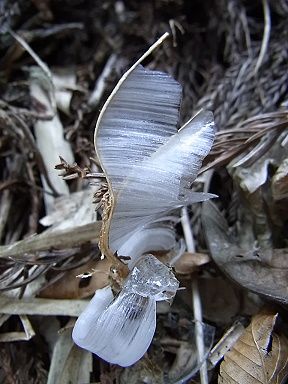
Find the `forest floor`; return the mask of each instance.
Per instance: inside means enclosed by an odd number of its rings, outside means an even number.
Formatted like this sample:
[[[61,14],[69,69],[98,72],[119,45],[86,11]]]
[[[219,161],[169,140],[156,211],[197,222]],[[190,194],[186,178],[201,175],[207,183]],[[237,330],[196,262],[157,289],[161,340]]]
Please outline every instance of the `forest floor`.
[[[288,0],[264,1],[224,0],[216,1],[162,0],[141,2],[133,0],[0,0],[0,324],[0,383],[171,383],[204,383],[202,374],[190,377],[196,366],[197,350],[193,336],[194,322],[191,288],[196,280],[202,306],[206,352],[206,367],[210,383],[268,383],[284,382],[288,372],[287,310],[288,294],[288,204]],[[147,355],[136,364],[127,368],[110,365],[74,345],[71,338],[71,329],[86,303],[96,290],[108,284],[109,264],[101,261],[97,244],[101,222],[93,204],[89,175],[96,170],[97,162],[93,139],[95,124],[102,106],[124,72],[166,31],[171,36],[144,61],[145,67],[169,73],[183,86],[183,95],[180,114],[180,126],[202,108],[213,111],[217,128],[216,139],[194,186],[199,192],[203,187],[218,196],[211,205],[196,204],[188,208],[196,251],[184,254],[174,269],[182,287],[171,306],[159,305],[156,334]],[[96,270],[87,280],[75,277]],[[180,225],[177,231],[179,238],[183,235]]]

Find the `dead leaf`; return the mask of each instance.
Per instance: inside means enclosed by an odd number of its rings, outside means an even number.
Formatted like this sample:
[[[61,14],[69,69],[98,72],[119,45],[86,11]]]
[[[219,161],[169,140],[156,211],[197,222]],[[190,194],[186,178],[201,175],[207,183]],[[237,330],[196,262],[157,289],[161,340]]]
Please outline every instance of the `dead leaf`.
[[[23,261],[26,255],[33,254],[50,249],[64,249],[88,242],[97,242],[101,226],[101,222],[95,222],[71,228],[56,230],[55,231],[47,230],[39,234],[27,237],[27,238],[5,246],[0,246],[0,259],[6,259],[19,257]]]
[[[94,192],[91,188],[72,193],[68,196],[62,196],[55,198],[54,203],[54,211],[50,214],[45,216],[40,219],[40,223],[44,226],[52,226],[52,231],[79,227],[88,224],[93,223],[97,221],[96,212],[91,208],[93,197]]]
[[[276,384],[284,383],[284,380],[288,373],[288,341],[285,336],[276,334],[273,330],[277,318],[277,314],[263,312],[254,316],[250,324],[231,350],[227,352],[220,367],[220,372],[218,378],[218,383],[225,384],[256,384],[260,383],[271,384]]]
[[[169,372],[169,376],[172,380],[170,381],[178,381],[179,378],[182,377],[183,373],[187,371],[187,368],[190,368],[192,372],[193,371],[195,370],[195,366],[197,366],[197,351],[195,347],[196,346],[191,345],[191,343],[185,341],[181,341],[178,350],[177,348],[176,356],[171,367]]]
[[[288,253],[287,249],[278,250],[266,249],[254,249],[254,244],[250,244],[248,249],[241,248],[229,234],[229,230],[226,221],[217,208],[212,202],[206,202],[203,204],[202,217],[207,243],[213,259],[222,271],[239,284],[252,291],[265,296],[271,299],[286,303],[288,302],[288,288],[287,284],[288,278]]]
[[[267,181],[268,175],[268,168],[269,164],[278,165],[284,160],[287,152],[285,147],[280,144],[286,134],[285,132],[279,135],[276,135],[271,132],[262,138],[259,144],[258,151],[262,152],[266,145],[265,144],[269,143],[272,145],[269,150],[266,151],[264,157],[263,155],[255,161],[250,164],[251,160],[255,154],[254,152],[257,148],[257,147],[250,151],[247,156],[241,155],[240,161],[233,161],[227,166],[228,171],[239,184],[243,191],[247,191],[251,194],[253,193]]]
[[[109,274],[111,263],[106,259],[96,262],[92,260],[81,266],[65,273],[62,278],[41,291],[39,297],[55,299],[78,299],[85,298],[92,295],[98,289],[105,287],[109,282]],[[87,278],[81,278],[76,276],[93,270],[94,272]]]
[[[53,70],[53,82],[55,89],[55,98],[57,107],[67,115],[69,116],[70,112],[70,105],[73,93],[73,90],[77,89],[76,82],[76,74],[74,69],[70,68],[59,68]]]
[[[92,357],[91,353],[79,348],[73,343],[71,335],[71,329],[62,332],[59,336],[54,348],[49,373],[47,384],[53,384],[86,383],[90,381],[90,373],[92,370]]]
[[[196,333],[198,331],[194,329],[194,324],[189,320],[184,318],[177,324],[181,327],[185,327],[188,331],[189,328],[189,336],[183,340],[176,339],[169,336],[161,338],[160,342],[163,350],[172,356],[175,355],[173,362],[169,370],[165,383],[174,384],[179,383],[190,383],[190,379],[198,372],[203,363],[207,358],[212,346],[214,340],[215,328],[205,323],[202,323],[203,333],[204,337],[203,354],[200,363],[198,359]]]
[[[277,171],[273,177],[272,180],[272,192],[273,198],[277,201],[288,197],[288,158],[286,158],[280,165]]]
[[[9,315],[27,315],[58,316],[70,316],[77,317],[84,310],[88,303],[88,301],[84,300],[53,300],[38,298],[28,298],[18,299],[6,297],[0,295],[0,314]]]
[[[225,325],[229,324],[236,315],[240,312],[241,300],[237,291],[237,287],[231,283],[231,281],[220,276],[218,277],[200,278],[198,279],[199,289],[203,310],[203,315],[205,319],[217,324]]]
[[[198,268],[198,267],[207,263],[210,261],[210,257],[206,254],[202,253],[195,253],[185,252],[176,262],[174,265],[175,270],[177,274],[189,274],[195,272]]]
[[[50,120],[39,119],[34,122],[34,130],[37,146],[42,157],[51,183],[54,189],[61,195],[65,196],[69,195],[69,188],[66,182],[58,176],[58,171],[53,167],[58,163],[60,153],[70,163],[74,163],[74,156],[69,142],[65,140],[64,133],[64,129],[61,121],[56,111],[55,100],[55,89],[51,82],[51,78],[47,78],[43,73],[44,72],[37,67],[31,67],[30,72],[30,91],[31,97],[43,106],[51,118]],[[43,197],[44,197],[46,212],[48,214],[52,213],[54,209],[54,195],[45,193]],[[46,191],[51,191],[50,187],[47,183],[45,178],[41,175],[42,182]]]
[[[23,315],[19,315],[19,318],[23,327],[23,331],[13,331],[2,333],[0,333],[0,343],[3,342],[21,341],[23,340],[27,341],[31,339],[35,334],[34,330],[27,316],[22,314]]]
[[[134,383],[160,384],[164,383],[163,373],[161,369],[151,360],[147,358],[143,358],[128,369],[124,369],[119,375],[119,384]]]
[[[236,322],[228,329],[222,337],[213,348],[210,353],[208,359],[208,363],[211,367],[215,367],[221,359],[222,359],[229,349],[231,349],[236,342],[242,334],[245,328],[244,327],[240,322]]]

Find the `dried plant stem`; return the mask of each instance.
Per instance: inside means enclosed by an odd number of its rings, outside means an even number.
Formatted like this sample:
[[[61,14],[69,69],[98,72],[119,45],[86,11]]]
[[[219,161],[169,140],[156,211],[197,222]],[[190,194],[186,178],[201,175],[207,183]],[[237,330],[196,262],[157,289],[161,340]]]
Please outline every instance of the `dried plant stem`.
[[[52,75],[49,68],[48,67],[41,59],[25,40],[18,34],[11,30],[9,30],[9,32],[14,39],[21,45],[23,49],[27,51],[37,64],[42,70],[44,72],[52,87],[53,88],[54,88],[54,84],[52,79]],[[56,101],[54,95],[54,93],[51,93],[51,106],[53,111],[55,112],[57,108],[56,107]]]
[[[8,190],[4,190],[2,194],[0,209],[0,215],[1,219],[0,226],[0,240],[2,239],[6,223],[8,219],[9,215],[10,208],[12,203],[12,197]]]
[[[268,2],[268,0],[262,0],[263,5],[264,19],[265,22],[264,29],[263,37],[259,56],[257,60],[254,73],[256,74],[261,66],[268,48],[269,38],[270,38],[271,26],[271,21],[270,10]]]
[[[15,331],[9,332],[5,332],[0,334],[0,343],[4,342],[8,342],[24,340],[26,341],[30,340],[34,335],[35,337],[35,332],[26,314],[21,314],[23,315],[19,315],[20,320],[22,324],[23,328],[24,331],[20,331],[16,332]]]
[[[55,231],[48,230],[39,235],[32,236],[13,244],[4,246],[0,246],[0,259],[9,259],[12,257],[20,256],[22,260],[26,260],[23,255],[28,254],[33,254],[44,250],[53,249],[59,249],[68,248],[91,241],[95,242],[98,241],[101,224],[101,222],[95,222],[74,228]]]
[[[30,315],[53,316],[70,316],[75,317],[79,316],[84,309],[87,305],[88,301],[83,300],[61,299],[53,300],[55,299],[32,298],[18,299],[0,296],[0,303],[1,313],[5,315]]]
[[[106,82],[106,81],[110,74],[117,60],[117,56],[116,54],[112,54],[106,63],[104,68],[101,74],[98,78],[94,88],[89,99],[88,104],[91,107],[96,107],[98,104],[105,90]]]
[[[204,359],[205,351],[204,340],[204,336],[202,324],[202,309],[198,283],[197,279],[193,278],[191,285],[192,286],[193,304],[193,308],[195,324],[196,341],[198,356],[198,362],[201,363],[200,372],[200,378],[202,384],[208,384],[208,380],[207,365],[206,361]]]
[[[200,370],[200,374],[201,384],[208,384],[208,379],[207,366],[206,361],[204,361],[205,350],[204,341],[204,337],[202,323],[202,312],[201,301],[199,291],[198,283],[196,277],[192,281],[192,292],[193,308],[195,324],[195,328],[197,351],[197,355],[198,361],[201,365]],[[181,221],[188,252],[195,252],[195,248],[192,231],[189,220],[188,212],[186,207],[182,207]]]

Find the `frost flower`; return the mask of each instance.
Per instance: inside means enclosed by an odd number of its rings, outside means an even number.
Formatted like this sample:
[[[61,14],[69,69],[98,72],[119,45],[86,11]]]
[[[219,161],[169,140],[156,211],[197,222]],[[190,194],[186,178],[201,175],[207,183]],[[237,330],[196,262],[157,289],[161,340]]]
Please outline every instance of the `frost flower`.
[[[201,111],[181,128],[177,126],[178,122],[182,88],[170,75],[156,71],[146,70],[139,63],[148,55],[144,54],[122,77],[107,100],[102,109],[95,128],[95,149],[101,166],[106,177],[108,191],[103,197],[102,226],[99,243],[99,247],[103,255],[110,258],[120,276],[128,276],[120,293],[114,298],[111,288],[107,287],[97,292],[77,321],[73,333],[75,343],[99,356],[108,362],[126,366],[133,364],[141,358],[148,348],[154,335],[156,323],[156,301],[172,299],[175,294],[179,284],[170,269],[147,252],[162,250],[167,251],[181,252],[181,244],[177,243],[174,231],[167,223],[181,207],[209,199],[214,196],[207,193],[198,193],[191,190],[191,184],[196,178],[204,158],[210,151],[215,135],[213,114],[209,111]],[[130,260],[125,264],[115,256],[116,252],[120,256],[129,256]]]

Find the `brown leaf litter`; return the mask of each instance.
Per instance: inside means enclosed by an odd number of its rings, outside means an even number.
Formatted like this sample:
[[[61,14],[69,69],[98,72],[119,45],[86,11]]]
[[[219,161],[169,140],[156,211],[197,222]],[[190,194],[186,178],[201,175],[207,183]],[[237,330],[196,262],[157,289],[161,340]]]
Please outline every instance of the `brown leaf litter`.
[[[0,308],[1,354],[0,381],[4,383],[65,383],[72,382],[125,383],[178,383],[179,372],[185,376],[196,357],[193,329],[191,281],[197,277],[205,322],[209,348],[215,346],[217,353],[207,351],[209,383],[283,383],[287,374],[287,201],[288,57],[287,0],[246,2],[241,0],[199,1],[178,0],[137,2],[133,0],[113,2],[109,0],[89,2],[83,0],[63,1],[3,0],[0,6],[0,231]],[[219,198],[205,205],[194,204],[188,212],[197,251],[185,253],[176,263],[175,270],[185,290],[180,290],[172,307],[164,304],[158,308],[158,330],[147,356],[133,367],[124,369],[111,366],[71,344],[71,326],[85,304],[80,298],[87,297],[107,282],[110,263],[100,261],[98,242],[101,224],[92,202],[94,192],[96,207],[101,209],[101,200],[107,189],[92,146],[95,123],[104,102],[121,76],[152,43],[167,30],[172,34],[172,39],[163,44],[144,64],[169,73],[184,87],[181,116],[185,119],[201,108],[213,110],[218,129],[215,142],[194,188],[217,194]],[[54,126],[55,111],[64,141],[74,158],[59,152],[51,165],[48,154],[40,150],[36,129]],[[51,172],[55,166],[62,171],[64,193],[56,189]],[[200,382],[201,378],[194,376],[193,382]],[[261,312],[263,304],[270,309]],[[86,193],[90,184],[91,194]]]

